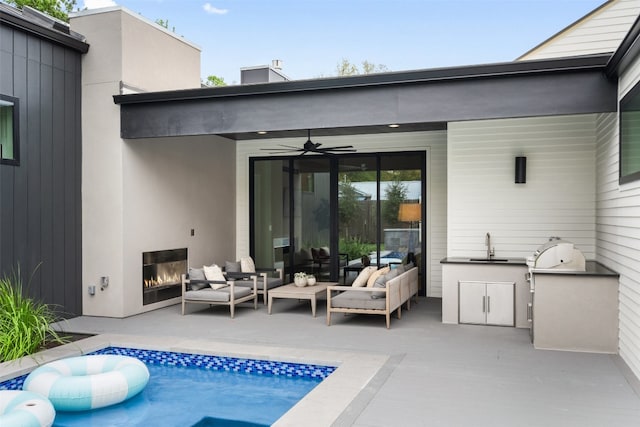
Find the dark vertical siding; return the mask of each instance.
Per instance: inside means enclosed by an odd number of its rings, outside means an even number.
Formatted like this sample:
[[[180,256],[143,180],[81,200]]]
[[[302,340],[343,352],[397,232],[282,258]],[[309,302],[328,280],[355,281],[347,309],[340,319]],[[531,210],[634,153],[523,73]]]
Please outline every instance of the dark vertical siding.
[[[81,53],[6,25],[0,26],[0,93],[20,98],[20,166],[0,165],[0,273],[7,273],[19,266],[29,295],[58,306],[68,316],[81,315],[81,121]]]

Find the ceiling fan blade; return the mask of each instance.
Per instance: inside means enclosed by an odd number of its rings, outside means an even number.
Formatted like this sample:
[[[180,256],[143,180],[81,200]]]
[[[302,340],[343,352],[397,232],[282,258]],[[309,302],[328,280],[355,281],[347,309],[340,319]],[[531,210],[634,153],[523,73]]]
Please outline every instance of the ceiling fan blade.
[[[324,149],[332,150],[349,149],[354,149],[353,146],[349,145],[350,146],[340,146],[328,147]]]
[[[284,148],[263,148],[260,150],[267,151],[273,153],[280,153],[289,152],[302,151],[302,149],[298,147],[286,145],[279,145]]]

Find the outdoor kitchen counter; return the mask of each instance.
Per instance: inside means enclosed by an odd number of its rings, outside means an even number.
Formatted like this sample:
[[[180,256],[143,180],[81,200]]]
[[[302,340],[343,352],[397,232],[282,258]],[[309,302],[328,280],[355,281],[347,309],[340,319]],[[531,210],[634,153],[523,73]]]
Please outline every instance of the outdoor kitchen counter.
[[[514,265],[521,265],[526,266],[526,258],[505,258],[495,257],[495,259],[505,260],[503,261],[498,261],[478,258],[460,257],[446,257],[439,262],[442,264],[460,264],[483,265],[490,265],[494,266],[505,265],[513,266]]]
[[[558,269],[534,269],[533,271],[537,274],[555,274],[564,275],[587,276],[596,276],[615,277],[619,277],[618,273],[612,270],[596,261],[586,261],[585,266],[585,271],[564,270]]]
[[[513,284],[514,299],[510,304],[515,313],[515,326],[521,328],[529,328],[527,313],[527,306],[530,301],[529,283],[525,280],[528,269],[524,258],[506,258],[494,257],[503,261],[475,260],[481,258],[461,257],[448,257],[441,260],[442,272],[442,322],[456,324],[460,322],[459,304],[460,296],[460,282],[509,283]]]

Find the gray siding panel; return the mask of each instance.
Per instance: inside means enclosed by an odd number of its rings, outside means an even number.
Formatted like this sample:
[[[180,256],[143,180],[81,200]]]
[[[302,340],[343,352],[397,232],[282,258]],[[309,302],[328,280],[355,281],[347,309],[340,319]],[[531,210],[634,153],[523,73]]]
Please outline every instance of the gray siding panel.
[[[258,130],[319,129],[330,127],[371,126],[392,123],[435,123],[456,121],[543,116],[615,111],[617,107],[615,82],[608,81],[601,69],[573,71],[455,80],[361,88],[345,88],[338,90],[322,90],[228,97],[193,99],[159,102],[121,104],[121,137],[129,139],[137,138],[254,132]]]
[[[81,54],[75,51],[5,25],[0,25],[0,92],[20,98],[20,162],[18,166],[0,165],[0,273],[7,273],[19,266],[25,283],[29,283],[29,294],[48,303],[57,305],[68,316],[81,314],[81,238],[81,133],[80,126]]]

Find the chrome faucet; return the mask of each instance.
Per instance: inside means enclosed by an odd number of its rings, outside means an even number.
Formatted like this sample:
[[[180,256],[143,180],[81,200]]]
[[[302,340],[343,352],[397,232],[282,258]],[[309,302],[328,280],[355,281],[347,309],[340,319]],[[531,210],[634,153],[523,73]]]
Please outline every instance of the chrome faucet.
[[[485,244],[487,247],[487,255],[486,257],[489,261],[494,255],[494,249],[491,248],[491,238],[490,233],[487,232],[486,235],[485,240]]]

